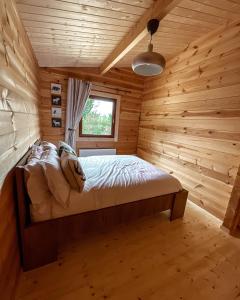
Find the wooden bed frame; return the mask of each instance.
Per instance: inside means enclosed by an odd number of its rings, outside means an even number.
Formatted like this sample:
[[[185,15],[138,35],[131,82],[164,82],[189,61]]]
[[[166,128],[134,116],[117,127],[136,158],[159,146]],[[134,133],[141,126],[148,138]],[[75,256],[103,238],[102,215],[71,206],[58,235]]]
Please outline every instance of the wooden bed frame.
[[[140,217],[149,215],[166,210],[170,210],[170,221],[183,217],[187,199],[188,193],[185,189],[179,192],[161,196],[137,201],[97,210],[59,218],[35,223],[31,223],[29,206],[30,200],[25,186],[24,173],[24,166],[30,153],[31,148],[19,162],[15,168],[16,180],[18,229],[19,231],[22,266],[24,271],[30,270],[34,268],[42,266],[46,264],[57,260],[58,248],[58,244],[63,241],[66,237],[72,236],[76,237],[91,231],[106,229],[114,225],[130,221]]]

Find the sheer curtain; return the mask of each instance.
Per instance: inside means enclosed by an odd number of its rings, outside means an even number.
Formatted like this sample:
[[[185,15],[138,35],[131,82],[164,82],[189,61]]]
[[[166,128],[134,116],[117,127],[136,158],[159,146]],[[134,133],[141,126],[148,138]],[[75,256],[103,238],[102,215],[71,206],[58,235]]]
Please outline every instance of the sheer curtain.
[[[91,83],[73,78],[69,78],[68,83],[67,100],[66,123],[65,136],[65,140],[70,146],[76,150],[76,130],[82,117],[82,115],[84,108],[86,102],[90,93],[91,87]]]

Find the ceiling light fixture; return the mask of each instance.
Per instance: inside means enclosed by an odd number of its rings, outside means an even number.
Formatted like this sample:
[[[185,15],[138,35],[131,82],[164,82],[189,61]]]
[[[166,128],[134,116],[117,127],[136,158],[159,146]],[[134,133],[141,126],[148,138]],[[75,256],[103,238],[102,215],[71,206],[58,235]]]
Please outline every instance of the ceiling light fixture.
[[[150,41],[148,47],[148,51],[140,54],[134,58],[132,65],[132,68],[135,73],[139,75],[146,76],[150,76],[159,75],[164,69],[166,63],[165,59],[160,53],[154,52],[153,51],[152,36],[157,30],[159,26],[159,20],[155,19],[151,19],[148,23],[147,25],[147,29],[151,36]]]

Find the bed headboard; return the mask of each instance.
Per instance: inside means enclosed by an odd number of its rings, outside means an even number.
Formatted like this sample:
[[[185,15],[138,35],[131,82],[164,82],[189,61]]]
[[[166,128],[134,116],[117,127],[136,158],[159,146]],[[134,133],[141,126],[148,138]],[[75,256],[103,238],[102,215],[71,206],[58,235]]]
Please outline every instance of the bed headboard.
[[[29,208],[30,200],[29,195],[28,195],[25,183],[24,170],[23,166],[27,163],[27,160],[31,152],[31,147],[30,147],[23,157],[20,160],[17,164],[15,168],[16,188],[16,194],[17,210],[18,222],[20,231],[31,223],[30,212],[30,206]],[[39,145],[41,140],[37,140],[34,144]]]
[[[27,163],[27,159],[31,152],[31,148],[30,148],[23,157],[18,163],[15,168],[16,187],[15,189],[16,193],[17,215],[18,229],[21,263],[24,271],[30,270],[34,268],[38,267],[56,260],[57,258],[57,248],[56,229],[56,225],[50,221],[34,223],[31,222],[30,215],[30,200],[25,184],[24,168],[22,167]],[[34,144],[39,145],[39,140]]]

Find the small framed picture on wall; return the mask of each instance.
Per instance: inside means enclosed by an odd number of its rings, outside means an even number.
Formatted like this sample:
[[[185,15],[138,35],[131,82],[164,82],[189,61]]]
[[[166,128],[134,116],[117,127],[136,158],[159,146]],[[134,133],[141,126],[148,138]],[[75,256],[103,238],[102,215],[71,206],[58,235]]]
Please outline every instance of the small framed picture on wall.
[[[57,128],[61,128],[62,126],[62,119],[60,118],[52,118],[52,127]]]
[[[61,95],[61,84],[55,83],[51,83],[51,94],[60,95]]]
[[[61,107],[52,107],[52,117],[59,118],[61,118],[62,112],[62,111]]]
[[[55,106],[61,106],[61,96],[53,95],[52,96],[52,105]]]

